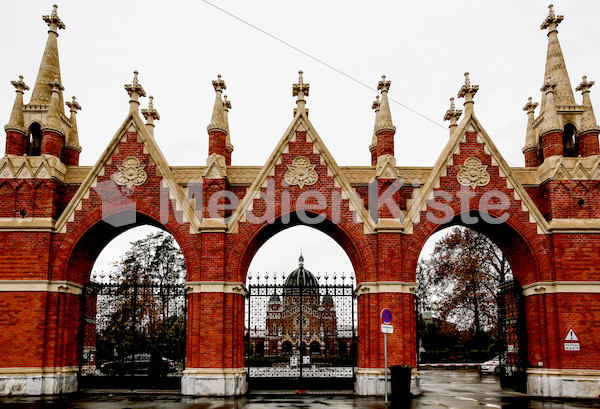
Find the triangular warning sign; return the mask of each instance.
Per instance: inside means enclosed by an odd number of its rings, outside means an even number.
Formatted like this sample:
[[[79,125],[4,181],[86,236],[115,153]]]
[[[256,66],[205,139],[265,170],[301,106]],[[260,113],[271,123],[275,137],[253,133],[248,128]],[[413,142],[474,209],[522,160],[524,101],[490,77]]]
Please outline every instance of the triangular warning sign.
[[[572,326],[569,326],[567,333],[564,339],[564,342],[574,342],[578,343],[579,341],[579,339],[577,335]]]

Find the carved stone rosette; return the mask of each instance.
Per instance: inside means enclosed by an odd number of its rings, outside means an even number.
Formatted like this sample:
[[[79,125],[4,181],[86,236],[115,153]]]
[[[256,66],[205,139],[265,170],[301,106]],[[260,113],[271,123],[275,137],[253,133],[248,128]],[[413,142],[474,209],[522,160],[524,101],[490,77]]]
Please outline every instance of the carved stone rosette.
[[[123,186],[122,190],[125,195],[129,195],[133,193],[134,187],[144,184],[147,179],[147,173],[144,171],[145,165],[141,165],[139,159],[135,157],[128,157],[123,160],[121,166],[117,165],[118,171],[113,175],[113,179],[118,186]]]
[[[290,185],[298,185],[302,189],[306,185],[314,185],[318,179],[318,174],[314,169],[316,165],[311,164],[308,158],[302,156],[298,156],[293,160],[292,165],[288,165],[288,170],[285,174],[285,181]]]
[[[464,186],[470,186],[473,190],[478,186],[486,186],[490,181],[490,176],[486,169],[487,169],[487,165],[483,165],[479,159],[475,157],[471,157],[466,159],[463,165],[459,165],[460,170],[457,175],[457,179],[460,184]]]

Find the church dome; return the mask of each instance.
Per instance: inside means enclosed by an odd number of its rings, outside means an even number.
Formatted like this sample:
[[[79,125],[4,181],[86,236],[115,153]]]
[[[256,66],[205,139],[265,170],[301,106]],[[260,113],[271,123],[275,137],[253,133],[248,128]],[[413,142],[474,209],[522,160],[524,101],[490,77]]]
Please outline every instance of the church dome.
[[[286,278],[285,282],[285,286],[304,287],[311,287],[316,288],[319,286],[318,282],[316,278],[311,272],[304,268],[304,259],[302,255],[300,255],[299,262],[299,268],[295,270]]]

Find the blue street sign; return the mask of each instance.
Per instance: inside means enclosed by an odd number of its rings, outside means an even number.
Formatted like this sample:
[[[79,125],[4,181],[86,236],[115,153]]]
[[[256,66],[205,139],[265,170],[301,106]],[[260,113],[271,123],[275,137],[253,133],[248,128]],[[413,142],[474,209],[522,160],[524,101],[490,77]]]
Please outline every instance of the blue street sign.
[[[380,315],[382,320],[384,324],[389,324],[392,320],[392,313],[390,309],[386,308],[385,308],[381,310],[381,314]]]

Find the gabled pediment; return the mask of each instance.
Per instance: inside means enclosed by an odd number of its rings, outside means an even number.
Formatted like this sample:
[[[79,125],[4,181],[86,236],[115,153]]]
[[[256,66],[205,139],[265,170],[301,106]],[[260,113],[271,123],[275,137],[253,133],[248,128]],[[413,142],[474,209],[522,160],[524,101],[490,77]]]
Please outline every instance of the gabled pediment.
[[[139,142],[144,144],[144,153],[150,155],[150,159],[156,166],[157,172],[162,178],[162,187],[169,188],[169,198],[174,201],[175,209],[183,211],[183,222],[190,222],[190,230],[194,233],[198,232],[199,221],[189,200],[185,195],[182,188],[177,184],[165,157],[153,137],[147,130],[139,115],[135,113],[130,113],[114,136],[105,150],[84,180],[57,222],[56,227],[56,232],[66,232],[67,221],[74,221],[75,211],[81,209],[83,200],[89,198],[90,189],[95,188],[98,182],[98,176],[104,176],[104,170],[106,165],[111,163],[113,155],[119,150],[119,144],[126,138],[127,132],[135,131]]]
[[[298,132],[306,132],[306,142],[312,144],[312,154],[319,154],[319,164],[326,166],[328,177],[332,177],[334,181],[334,187],[341,189],[342,199],[348,199],[350,209],[354,214],[355,222],[363,224],[365,233],[374,233],[374,224],[363,204],[362,200],[353,188],[310,122],[305,112],[301,111],[296,116],[282,137],[255,179],[228,223],[228,232],[236,232],[239,223],[245,221],[246,212],[252,208],[254,200],[258,198],[261,187],[266,189],[269,178],[275,177],[275,167],[282,164],[282,155],[290,153],[290,143],[296,142],[296,136]],[[314,182],[314,175],[310,176],[315,164],[303,163],[303,159],[297,157],[298,161],[297,166],[307,166],[306,175],[302,174],[298,179],[294,179],[295,162],[287,166],[291,176],[285,180],[296,183],[303,188],[309,188]]]
[[[506,187],[513,190],[513,197],[508,199],[520,201],[522,210],[528,212],[530,223],[536,223],[538,232],[548,233],[548,224],[526,190],[514,176],[509,166],[475,116],[471,115],[470,117],[465,117],[452,135],[433,168],[427,181],[417,192],[415,200],[411,201],[406,217],[403,224],[403,229],[405,233],[411,234],[413,225],[420,222],[420,211],[427,211],[428,205],[427,201],[433,199],[433,191],[443,188],[441,181],[443,177],[447,177],[449,168],[456,165],[460,170],[456,176],[455,188],[459,184],[471,189],[477,186],[485,187],[490,183],[489,174],[485,176],[486,168],[475,158],[469,158],[462,163],[454,163],[454,155],[461,155],[461,144],[465,144],[467,133],[477,133],[477,144],[483,144],[483,153],[490,156],[491,167],[498,167],[498,177],[506,181]],[[468,174],[470,165],[475,167],[474,176]],[[476,159],[470,162],[474,163],[466,163],[470,159]]]

